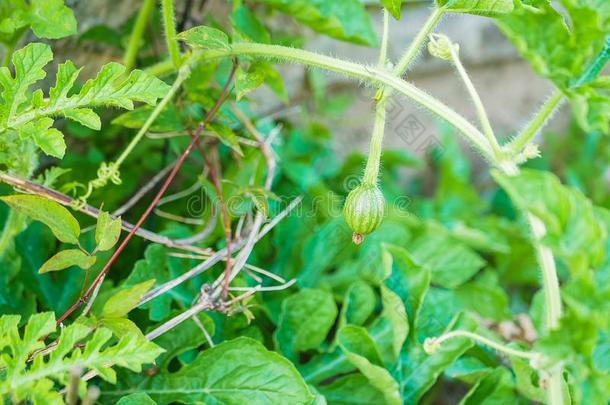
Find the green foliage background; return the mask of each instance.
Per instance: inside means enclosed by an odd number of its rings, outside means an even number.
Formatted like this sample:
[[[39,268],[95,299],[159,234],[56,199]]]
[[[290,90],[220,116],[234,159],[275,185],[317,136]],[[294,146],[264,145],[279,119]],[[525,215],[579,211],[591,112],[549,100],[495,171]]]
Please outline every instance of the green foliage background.
[[[223,262],[141,306],[139,302],[146,292],[175,278],[206,259],[195,255],[180,258],[173,249],[138,238],[132,240],[105,279],[89,315],[68,318],[65,328],[56,328],[54,320],[77,300],[116,248],[120,225],[104,213],[97,222],[77,211],[44,206],[2,184],[0,263],[0,393],[6,401],[46,404],[63,403],[62,387],[69,386],[73,370],[96,371],[97,377],[77,384],[77,395],[84,399],[92,386],[100,387],[99,403],[139,404],[194,403],[225,404],[382,404],[419,403],[518,404],[546,400],[539,370],[562,364],[567,395],[574,404],[607,404],[610,399],[610,194],[608,190],[610,79],[593,61],[609,52],[610,6],[604,0],[560,0],[563,12],[545,0],[437,1],[448,10],[491,17],[538,74],[552,81],[569,99],[574,123],[562,134],[544,133],[541,157],[528,161],[518,175],[509,177],[495,171],[482,182],[473,180],[470,160],[457,142],[455,130],[439,121],[443,147],[420,160],[404,150],[384,151],[379,182],[389,207],[384,223],[359,246],[351,243],[351,233],[340,214],[352,178],[360,176],[366,157],[353,153],[340,162],[332,155],[330,133],[321,123],[332,102],[323,82],[311,80],[303,85],[310,99],[297,123],[287,119],[254,116],[249,92],[266,84],[282,102],[289,99],[272,61],[241,57],[229,99],[205,130],[204,147],[216,153],[222,179],[220,197],[200,153],[192,152],[169,191],[196,190],[159,207],[175,216],[192,217],[194,207],[201,222],[194,225],[158,216],[149,217],[143,227],[174,240],[189,237],[212,221],[212,231],[196,246],[220,251],[226,244],[222,221],[213,208],[221,199],[232,202],[229,217],[235,232],[240,219],[262,211],[270,220],[295,198],[304,196],[298,208],[257,243],[247,262],[296,283],[286,290],[257,293],[228,315],[213,311],[199,313],[150,342],[144,335],[192,306],[202,290],[224,271]],[[152,10],[150,27],[139,46],[135,71],[110,61],[89,81],[79,80],[80,67],[53,58],[53,39],[73,36],[123,52],[136,22],[135,16],[118,31],[101,25],[79,33],[72,11],[59,0],[8,0],[0,3],[0,41],[11,56],[0,70],[0,167],[2,171],[78,197],[103,166],[121,153],[176,78],[176,69],[163,69],[166,55],[154,54],[155,41],[163,38],[160,10]],[[222,29],[226,35],[204,27],[178,36],[191,45],[203,32],[212,51],[240,41],[303,46],[299,30],[306,26],[321,35],[369,47],[379,44],[366,9],[358,0],[234,1],[227,15],[207,16],[196,24]],[[128,200],[145,182],[173,161],[189,142],[188,131],[194,129],[217,99],[231,69],[230,59],[195,64],[174,101],[163,110],[149,131],[164,138],[145,137],[87,203],[111,212]],[[539,269],[522,209],[537,215],[547,228],[543,243],[552,249],[558,267],[565,312],[558,328],[546,333]],[[424,340],[458,328],[544,354],[545,364],[534,364],[462,338],[452,339],[431,355],[424,350]],[[272,150],[277,166],[271,192],[264,189],[265,155],[242,139],[254,140],[240,115],[246,116],[265,137],[282,126]],[[153,193],[122,215],[135,223]],[[241,273],[232,286],[253,288],[259,281]],[[270,22],[281,14],[291,16],[294,24],[280,30]],[[381,1],[394,18],[401,17],[401,1]],[[41,82],[47,74],[50,61],[58,68],[55,80]],[[406,185],[400,176],[405,167],[416,172]],[[37,352],[56,340],[58,346],[48,353]],[[265,288],[278,283],[264,277]]]

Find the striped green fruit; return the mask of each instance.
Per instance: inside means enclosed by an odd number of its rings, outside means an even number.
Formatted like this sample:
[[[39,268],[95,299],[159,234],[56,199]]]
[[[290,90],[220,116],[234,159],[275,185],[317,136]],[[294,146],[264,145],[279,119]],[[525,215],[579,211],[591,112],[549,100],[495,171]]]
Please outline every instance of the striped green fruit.
[[[366,184],[361,184],[348,194],[343,210],[344,217],[348,225],[353,232],[352,240],[357,244],[361,243],[365,235],[374,231],[382,222],[385,212],[385,203],[382,193],[376,185]]]

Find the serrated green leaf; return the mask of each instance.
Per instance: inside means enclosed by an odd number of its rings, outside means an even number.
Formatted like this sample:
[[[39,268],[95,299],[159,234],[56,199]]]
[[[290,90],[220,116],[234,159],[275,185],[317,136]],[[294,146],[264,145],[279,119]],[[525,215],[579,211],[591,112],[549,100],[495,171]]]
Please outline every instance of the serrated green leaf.
[[[27,99],[27,92],[30,86],[39,80],[43,79],[47,75],[43,69],[54,57],[49,46],[45,44],[37,43],[31,43],[14,52],[11,60],[15,70],[14,78],[7,67],[0,68],[0,85],[2,88],[2,98],[3,102],[0,106],[0,123],[4,126],[15,117],[23,104]]]
[[[402,0],[381,0],[381,1],[382,6],[397,20],[401,19],[400,18],[400,14],[401,10]]]
[[[53,123],[53,118],[43,117],[29,122],[19,128],[19,137],[24,140],[31,139],[42,151],[48,155],[62,159],[65,153],[66,147],[62,133],[58,130],[50,127]]]
[[[443,7],[453,12],[460,13],[464,13],[494,17],[501,16],[505,14],[510,14],[514,9],[513,0],[436,0],[439,7]]]
[[[357,0],[336,0],[332,1],[322,0],[256,0],[256,2],[266,4],[291,16],[301,23],[315,31],[335,38],[363,45],[373,46],[378,43],[369,16],[361,2]]]
[[[497,21],[501,29],[533,67],[537,73],[551,80],[570,97],[580,124],[587,130],[609,131],[610,125],[605,109],[608,104],[608,95],[594,91],[586,82],[594,78],[610,55],[610,44],[606,38],[610,28],[610,9],[605,2],[594,0],[575,1],[571,0],[561,0],[557,2],[539,1],[530,2],[516,1],[515,11]],[[601,57],[604,61],[599,60],[600,68],[590,77],[589,66]]]
[[[28,16],[29,23],[35,35],[41,38],[56,39],[72,35],[76,33],[77,23],[73,13],[71,9],[65,6],[63,0],[31,0]]]
[[[125,288],[116,293],[107,300],[102,310],[102,317],[107,318],[118,318],[126,316],[133,308],[135,308],[142,297],[154,284],[156,280],[152,279],[135,285],[133,287]]]
[[[108,212],[100,211],[98,216],[95,235],[95,240],[97,244],[97,249],[100,251],[105,251],[110,249],[118,242],[121,231],[121,218],[119,217],[113,219]]]
[[[34,220],[39,221],[48,226],[56,237],[61,241],[67,243],[78,244],[78,238],[80,234],[80,227],[78,222],[66,208],[55,202],[46,198],[32,195],[14,195],[8,196],[0,197],[1,200],[17,211],[22,213]]]
[[[204,26],[198,26],[178,34],[177,38],[187,43],[190,47],[207,50],[214,49],[230,49],[228,36],[223,32],[215,28]]]
[[[39,273],[44,273],[62,270],[72,266],[77,266],[83,269],[89,269],[96,261],[96,257],[88,255],[80,250],[76,249],[68,249],[59,252],[45,262],[39,270]]]
[[[323,290],[305,289],[283,300],[282,309],[274,339],[280,351],[290,359],[295,359],[298,352],[318,347],[325,339],[337,316],[337,309],[332,294]]]
[[[101,122],[100,118],[92,109],[86,108],[75,108],[73,109],[69,109],[63,112],[63,115],[67,118],[77,122],[89,128],[96,130],[101,130]]]
[[[90,336],[91,329],[81,323],[74,323],[61,329],[55,348],[49,353],[38,353],[34,362],[28,362],[29,355],[46,346],[41,338],[54,332],[56,328],[54,314],[49,312],[33,315],[29,320],[21,337],[18,328],[19,317],[5,315],[0,318],[0,346],[5,353],[2,357],[1,362],[6,371],[0,378],[0,395],[9,395],[17,401],[34,400],[46,398],[54,392],[54,382],[65,383],[71,370],[76,367],[96,371],[100,377],[110,382],[116,382],[116,373],[111,367],[116,366],[124,367],[136,372],[141,371],[142,364],[151,362],[163,351],[154,344],[137,335],[130,334],[123,337],[116,343],[108,343],[113,334],[107,329],[99,328]],[[81,344],[82,348],[74,348],[77,343]]]

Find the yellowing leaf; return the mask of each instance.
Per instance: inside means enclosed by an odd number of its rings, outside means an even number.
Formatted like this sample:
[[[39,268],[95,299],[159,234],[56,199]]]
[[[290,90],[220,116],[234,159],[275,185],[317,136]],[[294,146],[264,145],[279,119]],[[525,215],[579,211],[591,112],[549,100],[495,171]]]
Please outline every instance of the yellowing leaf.
[[[137,284],[132,287],[124,289],[110,297],[106,302],[102,310],[102,317],[107,318],[118,318],[126,316],[132,309],[136,307],[142,296],[151,288],[155,281],[156,280],[152,279],[147,281]]]
[[[228,36],[223,32],[215,28],[204,26],[197,26],[179,34],[178,34],[177,38],[187,43],[190,47],[204,49],[230,49]]]
[[[0,198],[3,201],[16,211],[20,212],[33,219],[41,222],[48,226],[56,237],[61,241],[67,243],[77,244],[80,233],[80,227],[78,222],[66,208],[59,204],[53,201],[43,197],[32,195],[13,195],[11,196],[5,196]]]
[[[121,228],[121,221],[120,217],[114,219],[106,212],[100,211],[97,222],[95,237],[97,245],[97,250],[104,251],[111,249],[117,242],[120,236]]]
[[[46,261],[39,270],[39,274],[55,271],[62,270],[72,266],[77,266],[83,269],[89,269],[96,261],[96,257],[88,255],[80,250],[76,249],[67,249],[56,254]]]

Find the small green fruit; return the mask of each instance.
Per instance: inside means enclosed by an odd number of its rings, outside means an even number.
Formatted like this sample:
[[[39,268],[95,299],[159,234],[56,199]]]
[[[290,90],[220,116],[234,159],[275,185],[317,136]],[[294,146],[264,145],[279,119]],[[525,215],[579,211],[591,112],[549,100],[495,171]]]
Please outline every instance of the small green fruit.
[[[360,244],[364,236],[374,231],[382,222],[385,212],[385,203],[382,193],[376,185],[366,184],[361,184],[349,193],[344,206],[343,214],[348,226],[352,229],[353,233],[352,239],[355,244]]]

